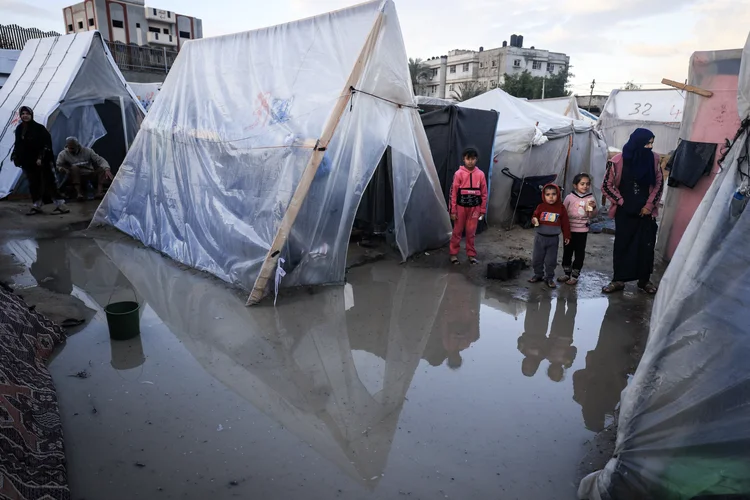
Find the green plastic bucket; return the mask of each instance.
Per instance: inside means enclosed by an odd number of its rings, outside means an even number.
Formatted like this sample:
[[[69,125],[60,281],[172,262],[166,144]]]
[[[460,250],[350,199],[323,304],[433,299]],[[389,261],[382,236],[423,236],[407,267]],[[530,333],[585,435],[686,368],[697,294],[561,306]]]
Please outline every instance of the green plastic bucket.
[[[112,340],[128,340],[137,336],[140,334],[139,319],[139,303],[131,301],[125,301],[108,304],[105,308],[110,337]]]

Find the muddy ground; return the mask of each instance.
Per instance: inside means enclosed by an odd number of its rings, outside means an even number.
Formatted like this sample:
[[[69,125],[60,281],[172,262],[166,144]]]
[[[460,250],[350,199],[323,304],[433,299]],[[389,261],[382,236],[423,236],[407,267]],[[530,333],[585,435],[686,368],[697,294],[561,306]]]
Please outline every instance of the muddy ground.
[[[113,231],[85,232],[96,203],[71,204],[71,215],[24,217],[26,204],[4,202],[0,204],[0,280],[11,284],[36,309],[59,322],[69,318],[84,320],[49,365],[59,392],[73,498],[321,498],[527,498],[572,499],[581,476],[602,467],[612,454],[616,405],[621,391],[636,368],[646,342],[652,299],[633,289],[612,298],[600,295],[611,268],[612,235],[590,235],[585,271],[578,287],[551,289],[526,283],[529,270],[516,280],[501,283],[485,279],[486,263],[520,257],[530,259],[533,231],[489,229],[476,238],[481,265],[449,265],[446,248],[423,253],[401,265],[393,252],[382,246],[352,244],[346,285],[284,292],[276,308],[268,304],[248,310],[242,293],[203,273],[189,270]],[[141,335],[130,342],[109,341],[103,308],[108,302],[136,298],[141,305]],[[86,369],[89,378],[70,377]]]

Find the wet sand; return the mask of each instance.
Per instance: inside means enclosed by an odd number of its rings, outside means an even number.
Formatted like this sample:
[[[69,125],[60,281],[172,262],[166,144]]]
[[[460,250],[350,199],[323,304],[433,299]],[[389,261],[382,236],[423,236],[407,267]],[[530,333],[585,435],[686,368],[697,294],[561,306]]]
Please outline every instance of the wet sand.
[[[16,282],[20,294],[43,296],[41,307],[50,303],[49,296],[73,296],[88,321],[72,335],[50,364],[60,400],[73,498],[99,499],[166,498],[368,499],[433,498],[575,499],[579,464],[595,434],[612,422],[619,395],[633,371],[646,336],[651,301],[635,292],[609,298],[593,293],[606,276],[593,270],[580,289],[477,286],[456,269],[399,264],[388,259],[349,270],[347,284],[285,293],[276,306],[244,307],[244,295],[209,276],[189,270],[124,238],[108,240],[63,236],[49,239],[12,239],[0,243],[3,255],[14,254],[13,263],[0,265],[0,279]],[[141,303],[141,336],[131,341],[110,341],[102,308],[107,302],[135,298]],[[87,378],[71,376],[85,370]]]

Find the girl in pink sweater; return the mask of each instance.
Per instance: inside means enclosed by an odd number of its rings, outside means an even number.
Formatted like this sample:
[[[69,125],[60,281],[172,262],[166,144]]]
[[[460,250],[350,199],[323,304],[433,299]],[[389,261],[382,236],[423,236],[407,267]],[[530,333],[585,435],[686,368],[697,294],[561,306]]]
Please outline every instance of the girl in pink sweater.
[[[568,213],[571,233],[570,243],[564,247],[562,266],[565,274],[557,280],[572,285],[577,284],[584,261],[590,223],[590,219],[597,214],[597,204],[593,194],[590,189],[592,181],[589,174],[582,173],[575,176],[573,181],[574,189],[565,199],[563,203]]]

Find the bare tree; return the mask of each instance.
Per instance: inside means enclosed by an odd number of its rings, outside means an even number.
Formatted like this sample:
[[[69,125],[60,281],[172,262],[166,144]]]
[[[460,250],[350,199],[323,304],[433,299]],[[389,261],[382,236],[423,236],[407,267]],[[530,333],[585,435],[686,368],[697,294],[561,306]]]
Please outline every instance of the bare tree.
[[[486,90],[479,82],[473,81],[463,82],[459,84],[457,89],[452,90],[453,97],[456,101],[463,102],[486,92]]]
[[[634,83],[633,81],[629,81],[620,89],[623,90],[641,90],[643,86]]]

